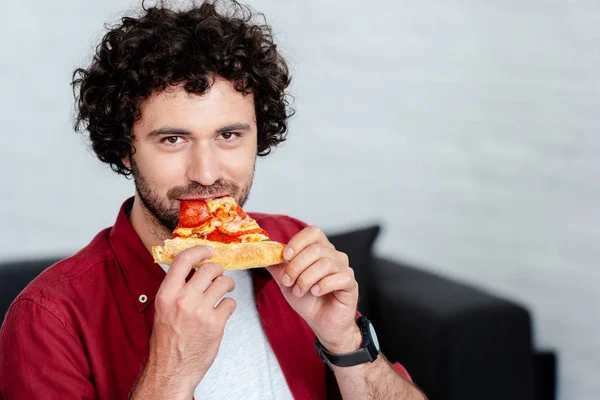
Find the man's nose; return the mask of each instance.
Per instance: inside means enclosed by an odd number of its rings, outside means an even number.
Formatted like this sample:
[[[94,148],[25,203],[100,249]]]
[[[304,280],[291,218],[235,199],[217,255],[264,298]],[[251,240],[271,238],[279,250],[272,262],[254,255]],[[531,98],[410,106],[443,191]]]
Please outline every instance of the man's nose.
[[[210,144],[197,144],[190,154],[190,158],[187,170],[187,178],[204,186],[210,186],[221,178],[221,172],[217,154]]]

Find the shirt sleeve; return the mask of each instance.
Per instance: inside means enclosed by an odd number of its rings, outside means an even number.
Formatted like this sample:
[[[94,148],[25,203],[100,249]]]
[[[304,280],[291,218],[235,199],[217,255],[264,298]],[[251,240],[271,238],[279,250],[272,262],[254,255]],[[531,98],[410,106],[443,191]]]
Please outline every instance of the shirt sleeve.
[[[7,314],[0,333],[0,399],[34,398],[39,399],[75,398],[80,399],[96,399],[95,389],[91,379],[91,372],[82,346],[53,313],[30,299],[21,299],[12,305]]]
[[[406,380],[412,383],[412,379],[409,374],[407,370],[399,363],[395,362],[397,363],[393,363],[393,366],[396,371]]]
[[[396,363],[391,364],[394,368],[403,378],[409,382],[413,383],[412,379],[409,374],[407,370],[399,363],[396,362]],[[423,396],[424,400],[428,400],[426,396],[423,393]]]

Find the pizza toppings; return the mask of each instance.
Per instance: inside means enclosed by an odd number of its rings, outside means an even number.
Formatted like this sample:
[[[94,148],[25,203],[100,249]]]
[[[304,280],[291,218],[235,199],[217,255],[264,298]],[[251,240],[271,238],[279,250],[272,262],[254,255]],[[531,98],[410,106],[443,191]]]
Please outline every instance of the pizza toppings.
[[[161,264],[170,264],[181,251],[200,245],[210,246],[215,251],[210,258],[201,262],[213,262],[222,266],[224,270],[238,270],[263,267],[278,264],[284,262],[283,253],[286,245],[270,239],[267,232],[261,228],[251,216],[247,215],[230,195],[208,200],[182,200],[180,206],[180,219],[177,227],[173,232],[173,239],[165,239],[163,246],[152,246],[152,254],[155,262]]]
[[[208,206],[204,200],[190,200],[188,201],[182,201],[180,207],[180,215],[178,227],[187,228],[192,228],[201,226],[211,218]]]
[[[178,226],[173,233],[173,237],[188,238],[195,238],[224,243],[240,243],[269,241],[269,235],[257,223],[253,218],[246,214],[230,195],[205,201],[206,200],[191,200],[181,201],[180,212],[180,220]]]
[[[232,243],[251,242],[260,241],[264,240],[263,237],[268,237],[267,233],[262,229],[255,229],[246,231],[232,232],[225,231],[224,229],[218,228],[207,235],[205,239],[211,241],[227,243]],[[243,240],[245,236],[248,240]],[[257,240],[251,240],[253,239],[259,239]]]

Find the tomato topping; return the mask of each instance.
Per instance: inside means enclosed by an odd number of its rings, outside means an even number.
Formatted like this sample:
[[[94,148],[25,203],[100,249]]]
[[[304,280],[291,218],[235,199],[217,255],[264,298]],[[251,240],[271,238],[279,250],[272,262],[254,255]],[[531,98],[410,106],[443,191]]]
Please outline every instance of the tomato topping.
[[[224,230],[219,227],[209,234],[206,238],[206,240],[224,243],[241,243],[240,236],[251,234],[260,234],[264,235],[268,237],[267,232],[259,228],[245,231],[235,232],[228,232]]]
[[[215,210],[214,215],[216,218],[216,219],[221,221],[226,220],[229,218],[229,214],[223,209],[221,208],[219,208]]]
[[[247,215],[239,205],[238,205],[236,209],[237,214],[243,219],[245,219]]]
[[[218,229],[215,229],[214,231],[209,234],[206,238],[206,240],[223,243],[231,243],[238,242],[237,238],[233,236],[230,236],[226,233]]]
[[[204,200],[183,200],[180,205],[180,214],[178,227],[187,228],[191,228],[198,227],[202,225],[211,218],[208,206]]]

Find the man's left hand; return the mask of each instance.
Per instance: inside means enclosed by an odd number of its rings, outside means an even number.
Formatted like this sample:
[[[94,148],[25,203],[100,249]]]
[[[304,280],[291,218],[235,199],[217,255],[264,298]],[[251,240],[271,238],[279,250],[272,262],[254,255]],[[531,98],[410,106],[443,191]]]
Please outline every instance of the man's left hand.
[[[339,354],[358,350],[362,342],[361,334],[356,322],[358,295],[358,285],[346,254],[338,251],[329,241],[321,229],[313,225],[305,228],[290,240],[284,252],[284,257],[287,262],[267,268],[279,285],[285,298],[291,306],[311,327],[319,340],[328,351]]]

